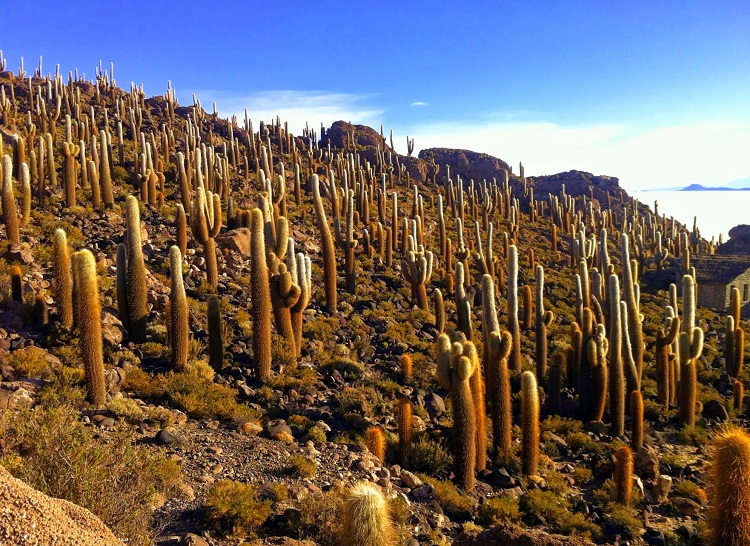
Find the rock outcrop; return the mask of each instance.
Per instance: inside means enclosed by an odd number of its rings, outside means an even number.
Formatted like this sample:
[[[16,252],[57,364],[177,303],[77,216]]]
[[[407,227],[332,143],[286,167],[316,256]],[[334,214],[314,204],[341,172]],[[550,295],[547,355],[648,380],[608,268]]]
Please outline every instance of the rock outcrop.
[[[454,546],[595,546],[592,542],[579,538],[548,534],[542,531],[525,529],[513,524],[507,523],[482,532],[468,531],[461,534],[453,542]]]
[[[95,516],[83,508],[68,501],[49,497],[10,475],[4,467],[0,466],[0,537],[0,543],[9,545],[34,544],[49,546],[122,546],[122,542]]]
[[[750,255],[750,225],[742,224],[729,229],[729,240],[716,248],[716,254],[733,255]]]

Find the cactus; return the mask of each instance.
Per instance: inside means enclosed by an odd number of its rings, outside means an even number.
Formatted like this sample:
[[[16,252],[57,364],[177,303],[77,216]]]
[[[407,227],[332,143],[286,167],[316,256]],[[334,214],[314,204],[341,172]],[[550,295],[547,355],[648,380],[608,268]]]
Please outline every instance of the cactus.
[[[324,286],[325,290],[326,306],[329,311],[334,314],[337,310],[336,267],[334,244],[325,213],[319,187],[319,180],[317,175],[313,173],[311,181],[313,192],[313,200],[318,228],[320,232],[323,263]]]
[[[187,250],[187,219],[183,205],[180,203],[177,204],[176,221],[176,244],[180,250],[182,256],[184,256]]]
[[[284,338],[295,354],[297,354],[295,334],[292,324],[291,310],[297,302],[301,293],[301,287],[295,282],[296,272],[296,265],[291,254],[290,267],[279,259],[272,251],[269,255],[269,271],[271,276],[269,282],[271,293],[271,300],[277,332]]]
[[[641,392],[642,391],[637,390],[630,392],[630,406],[631,428],[631,450],[636,453],[643,444],[643,437],[644,431],[643,423],[644,415],[643,400]]]
[[[536,379],[533,373],[528,370],[522,373],[521,383],[522,429],[522,471],[524,476],[535,476],[538,474],[539,455],[539,440],[540,436],[539,419],[539,399]]]
[[[605,335],[604,326],[600,324],[597,328],[596,332],[588,342],[587,347],[587,355],[586,359],[591,369],[592,399],[589,416],[592,421],[601,421],[605,411],[608,388],[608,369],[606,360],[609,344]]]
[[[187,362],[188,354],[189,331],[187,298],[186,297],[182,274],[182,256],[177,246],[171,246],[169,254],[171,287],[170,296],[170,326],[171,360],[172,367],[176,370],[182,370]],[[209,329],[212,323],[209,319]]]
[[[443,333],[445,328],[445,312],[444,301],[442,293],[437,287],[432,293],[433,305],[434,305],[435,327],[439,334]]]
[[[20,226],[23,227],[27,225],[30,219],[31,209],[31,181],[29,167],[25,162],[20,165],[20,180],[22,187],[21,215]]]
[[[209,354],[209,365],[215,370],[221,370],[224,366],[223,360],[224,346],[219,298],[215,295],[210,295],[207,304]]]
[[[343,510],[343,525],[339,545],[344,546],[393,546],[396,540],[389,514],[389,507],[378,485],[363,480],[354,485],[349,491]]]
[[[49,322],[49,312],[47,303],[44,294],[38,294],[35,298],[34,305],[32,309],[32,322],[38,327],[45,327]]]
[[[11,290],[12,300],[16,302],[23,303],[23,293],[22,278],[23,274],[19,265],[14,265],[10,267],[11,286]]]
[[[218,284],[218,269],[215,238],[219,233],[222,225],[222,217],[220,196],[211,192],[206,192],[203,187],[199,186],[196,194],[196,198],[191,204],[189,217],[191,229],[194,237],[203,246],[203,254],[206,265],[207,282],[215,288]]]
[[[625,405],[625,373],[622,352],[622,334],[623,330],[621,313],[619,283],[618,277],[614,274],[609,277],[609,300],[610,306],[609,339],[610,359],[609,382],[610,416],[610,428],[612,436],[620,436],[624,433]]]
[[[733,407],[736,415],[740,415],[743,413],[744,391],[745,391],[743,383],[739,380],[735,380],[733,386]]]
[[[385,464],[385,454],[386,444],[384,435],[382,429],[379,427],[369,427],[366,433],[365,443],[369,451],[380,460],[381,464]]]
[[[55,296],[59,318],[63,328],[67,330],[71,329],[73,325],[73,300],[72,277],[70,258],[66,234],[63,229],[58,228],[54,233],[53,242],[53,274],[55,282]]]
[[[615,452],[615,470],[613,480],[615,484],[616,496],[616,501],[626,506],[630,506],[632,497],[633,456],[630,448],[624,445]]]
[[[426,285],[430,280],[432,274],[433,260],[433,255],[431,251],[425,251],[423,246],[416,247],[416,241],[412,235],[409,235],[408,244],[409,250],[405,258],[401,263],[401,271],[404,278],[410,285],[415,304],[421,309],[426,310],[429,308]]]
[[[412,446],[413,424],[413,411],[412,404],[408,397],[404,396],[398,400],[397,419],[400,459],[403,466],[407,465],[410,455]]]
[[[65,202],[67,207],[72,207],[76,205],[77,163],[77,158],[80,152],[80,147],[77,145],[67,141],[63,143],[63,153],[64,157],[63,164],[63,174],[64,184]]]
[[[464,282],[465,278],[465,270],[464,265],[461,261],[457,261],[455,267],[455,299],[457,311],[458,330],[462,332],[469,341],[473,338],[473,327],[471,319],[471,313],[470,304],[466,295]]]
[[[713,454],[709,469],[709,511],[708,522],[710,546],[744,546],[750,543],[750,512],[747,508],[750,501],[750,435],[742,429],[733,427],[720,431],[712,441]]]
[[[126,270],[128,323],[128,333],[131,340],[136,343],[144,342],[146,337],[147,305],[147,290],[146,283],[147,273],[142,251],[141,226],[138,199],[130,194],[126,200],[126,235],[127,243]]]
[[[251,245],[251,294],[253,309],[252,338],[252,344],[256,377],[262,382],[266,382],[270,378],[271,370],[271,321],[272,309],[264,240],[264,226],[263,215],[260,209],[256,208],[252,210]]]
[[[102,198],[105,208],[112,208],[114,205],[114,195],[111,176],[110,165],[109,148],[107,136],[105,130],[100,130],[100,146],[99,177],[100,181]],[[48,148],[50,155],[52,150]],[[56,184],[53,180],[52,185]]]
[[[671,317],[669,325],[669,330],[665,332],[663,328],[656,332],[655,350],[657,383],[657,399],[663,405],[665,410],[668,410],[671,397],[670,391],[677,386],[671,383],[670,378],[670,350],[679,333],[681,320],[677,317]]]
[[[342,229],[339,216],[333,216],[335,239],[339,247],[343,250],[345,259],[345,288],[348,293],[352,294],[356,294],[355,250],[357,244],[357,240],[354,236],[353,229],[354,223],[354,192],[349,189],[346,207],[346,224],[344,229]]]
[[[737,287],[732,287],[730,294],[730,314],[734,320],[735,327],[740,328],[741,312],[741,303],[740,292]]]
[[[684,275],[682,281],[682,289],[683,307],[681,329],[678,344],[679,382],[680,393],[679,398],[679,418],[681,422],[690,427],[695,425],[697,380],[696,360],[701,354],[703,346],[703,332],[701,328],[695,326],[695,309],[696,305],[695,282],[691,275]]]
[[[521,371],[521,358],[520,327],[518,317],[518,253],[516,245],[510,245],[508,251],[507,295],[508,307],[508,330],[512,339],[512,348],[509,360],[509,368],[515,372]]]
[[[540,265],[536,265],[536,296],[535,306],[536,326],[535,330],[536,348],[536,376],[540,382],[544,382],[544,378],[546,377],[548,352],[547,345],[547,329],[551,324],[554,319],[553,311],[544,311],[544,268]]]
[[[82,250],[72,254],[71,258],[75,288],[77,319],[82,356],[87,386],[87,398],[93,407],[102,407],[106,401],[106,393],[104,375],[101,321],[101,309],[98,288],[96,269],[96,264],[93,254],[87,250]]]
[[[407,384],[411,382],[413,378],[413,363],[411,355],[407,354],[402,354],[399,359],[399,365],[401,372],[402,378],[404,383]]]
[[[3,219],[5,225],[6,235],[11,244],[16,244],[20,243],[20,238],[19,223],[13,190],[12,175],[13,164],[10,155],[2,155],[2,188],[0,189],[1,195]]]
[[[630,264],[630,258],[628,240],[627,234],[621,234],[621,256],[623,271],[623,299],[627,305],[627,330],[629,338],[629,342],[635,367],[637,385],[629,385],[630,390],[639,389],[642,375],[643,365],[644,344],[640,310],[638,298],[639,288],[633,274]]]
[[[562,376],[564,361],[568,355],[566,350],[566,353],[554,353],[551,365],[549,368],[549,374],[547,383],[549,392],[547,401],[548,411],[550,414],[559,415],[562,409],[562,403],[561,394],[563,386]],[[569,355],[572,359],[572,350]]]
[[[85,165],[87,173],[87,181],[91,188],[92,205],[94,209],[101,209],[101,190],[97,168],[95,161],[88,159]]]

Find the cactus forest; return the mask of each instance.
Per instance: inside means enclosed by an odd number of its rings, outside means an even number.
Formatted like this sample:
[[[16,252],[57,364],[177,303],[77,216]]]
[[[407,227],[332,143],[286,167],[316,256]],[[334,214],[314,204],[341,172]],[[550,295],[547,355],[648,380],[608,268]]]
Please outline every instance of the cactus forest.
[[[10,68],[3,58],[0,68],[1,219],[0,230],[0,463],[4,480],[17,479],[50,498],[71,501],[98,524],[72,526],[61,543],[114,544],[444,545],[749,544],[750,437],[746,433],[745,323],[737,287],[726,310],[698,306],[700,286],[692,259],[715,253],[716,242],[628,196],[615,179],[576,171],[533,178],[497,159],[467,151],[435,148],[399,155],[390,131],[341,122],[293,135],[283,119],[224,118],[202,106],[199,97],[180,105],[170,84],[161,95],[147,97],[141,86],[118,87],[113,66],[97,69],[95,78]],[[53,533],[52,514],[31,529],[23,497],[0,515],[0,542],[32,532]],[[471,178],[469,166],[480,159],[494,165],[491,178]]]

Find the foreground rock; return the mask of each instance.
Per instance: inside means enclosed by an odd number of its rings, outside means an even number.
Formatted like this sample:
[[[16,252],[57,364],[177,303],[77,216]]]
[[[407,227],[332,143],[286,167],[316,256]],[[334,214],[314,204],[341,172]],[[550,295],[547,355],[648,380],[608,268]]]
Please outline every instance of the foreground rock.
[[[593,546],[595,543],[579,538],[548,534],[538,530],[528,530],[512,524],[504,524],[482,532],[474,531],[464,532],[453,541],[454,546]]]
[[[122,546],[122,544],[102,522],[87,510],[67,501],[49,497],[10,475],[4,467],[0,466],[0,538],[0,544],[42,544],[50,546]]]

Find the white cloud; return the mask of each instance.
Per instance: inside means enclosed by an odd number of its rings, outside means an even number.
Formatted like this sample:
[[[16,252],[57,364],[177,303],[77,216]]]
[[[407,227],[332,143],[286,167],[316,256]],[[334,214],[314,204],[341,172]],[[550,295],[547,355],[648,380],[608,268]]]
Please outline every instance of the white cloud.
[[[383,110],[370,104],[374,96],[366,94],[334,93],[323,91],[307,91],[289,90],[265,91],[244,95],[240,95],[214,90],[201,90],[188,93],[190,97],[194,92],[205,110],[212,111],[212,102],[216,102],[219,115],[225,117],[236,115],[241,124],[244,119],[244,110],[247,109],[248,115],[256,128],[261,120],[267,123],[274,121],[278,115],[282,122],[287,122],[293,134],[301,135],[306,123],[312,129],[319,131],[321,122],[328,128],[335,121],[342,120],[356,124],[379,125]]]
[[[428,102],[420,101],[414,101],[416,102],[412,102],[410,106],[413,107],[424,107],[429,106],[429,103]]]
[[[701,123],[641,129],[624,125],[608,124],[581,126],[565,126],[547,122],[510,122],[467,124],[435,124],[412,127],[407,132],[414,137],[416,148],[445,147],[464,148],[493,155],[507,161],[518,173],[518,162],[522,160],[527,176],[550,174],[575,169],[619,177],[625,189],[641,189],[667,187],[699,183],[706,185],[718,185],[750,175],[750,163],[747,151],[750,147],[750,122],[713,121]]]

